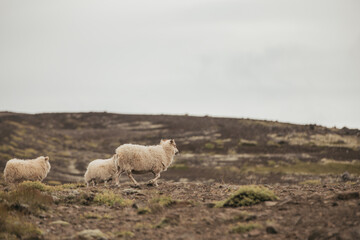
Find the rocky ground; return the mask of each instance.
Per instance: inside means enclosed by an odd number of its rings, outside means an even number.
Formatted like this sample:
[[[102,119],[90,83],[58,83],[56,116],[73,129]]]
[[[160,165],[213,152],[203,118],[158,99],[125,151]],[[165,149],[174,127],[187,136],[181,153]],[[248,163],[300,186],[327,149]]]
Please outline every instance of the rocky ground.
[[[329,128],[313,125],[301,125],[244,119],[231,119],[206,117],[174,116],[125,115],[102,113],[68,113],[32,115],[9,113],[0,113],[0,171],[5,165],[6,161],[12,158],[34,158],[40,155],[50,155],[52,170],[43,185],[31,185],[11,187],[0,181],[0,238],[14,239],[18,238],[67,239],[305,239],[360,239],[360,130]],[[87,188],[81,182],[88,162],[94,159],[110,157],[117,146],[124,143],[157,144],[161,138],[175,138],[181,153],[168,171],[163,173],[157,188],[144,185],[151,175],[134,176],[142,183],[141,188],[133,188],[126,176],[121,178],[121,186],[106,188],[102,186]],[[278,199],[252,205],[229,208],[216,206],[219,202],[227,199],[244,185],[261,185],[274,192]]]
[[[319,182],[310,182],[299,185],[285,184],[273,184],[264,186],[274,191],[278,198],[277,200],[263,202],[255,205],[232,208],[215,207],[216,203],[227,198],[238,189],[238,185],[196,182],[192,183],[170,182],[162,181],[158,187],[149,187],[143,183],[140,188],[134,188],[125,182],[119,188],[115,187],[104,188],[100,186],[88,188],[79,185],[75,188],[56,190],[43,193],[52,196],[53,202],[45,206],[44,210],[36,214],[26,214],[27,205],[20,211],[25,212],[24,220],[32,223],[43,232],[39,237],[46,239],[197,239],[360,239],[360,182],[333,183]],[[123,202],[107,201],[105,195],[110,192],[121,198]],[[84,230],[97,230],[86,237]],[[233,232],[236,226],[245,227],[239,232]],[[99,200],[99,195],[104,197]]]

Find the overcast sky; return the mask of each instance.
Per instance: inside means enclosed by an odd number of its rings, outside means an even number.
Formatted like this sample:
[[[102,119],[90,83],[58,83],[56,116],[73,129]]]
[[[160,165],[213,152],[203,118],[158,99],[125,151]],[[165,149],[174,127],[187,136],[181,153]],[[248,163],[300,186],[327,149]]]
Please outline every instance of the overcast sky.
[[[300,123],[314,123],[329,126],[360,128],[360,0],[233,0],[166,0],[94,1],[88,0],[34,1],[0,0],[0,112],[4,110],[31,113],[46,112],[103,111],[122,113],[160,113],[242,117]]]

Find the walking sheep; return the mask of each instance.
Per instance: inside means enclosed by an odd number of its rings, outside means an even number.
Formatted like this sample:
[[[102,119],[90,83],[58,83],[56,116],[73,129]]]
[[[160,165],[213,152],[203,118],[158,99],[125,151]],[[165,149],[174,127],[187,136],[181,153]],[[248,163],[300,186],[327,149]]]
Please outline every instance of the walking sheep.
[[[133,178],[132,173],[137,174],[141,174],[151,172],[153,173],[155,177],[147,183],[153,185],[158,186],[157,181],[160,177],[160,173],[164,170],[165,172],[172,162],[175,155],[179,152],[176,146],[174,139],[169,140],[161,140],[159,145],[151,146],[147,146],[128,144],[122,145],[116,149],[116,154],[117,156],[116,163],[118,174],[118,178],[120,178],[120,175],[125,172],[135,185],[139,185],[135,179]]]
[[[84,176],[85,181],[87,185],[87,187],[89,187],[89,183],[92,182],[94,187],[96,183],[100,182],[104,182],[105,187],[106,186],[108,181],[114,179],[118,185],[117,173],[116,175],[115,157],[116,155],[115,154],[112,158],[106,159],[98,159],[93,161],[89,163],[87,170]]]
[[[9,183],[14,183],[23,181],[27,180],[34,181],[42,181],[46,177],[49,172],[51,167],[49,161],[49,157],[41,156],[35,159],[29,160],[12,159],[7,162],[5,167],[4,172],[5,181]]]

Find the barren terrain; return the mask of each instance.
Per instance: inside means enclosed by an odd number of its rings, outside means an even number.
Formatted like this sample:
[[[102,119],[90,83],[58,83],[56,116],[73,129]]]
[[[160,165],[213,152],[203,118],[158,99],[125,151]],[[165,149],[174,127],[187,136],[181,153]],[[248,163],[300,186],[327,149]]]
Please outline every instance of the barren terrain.
[[[329,128],[315,125],[302,125],[245,119],[156,115],[127,115],[103,113],[60,113],[31,115],[3,112],[0,116],[0,171],[4,168],[6,161],[12,158],[34,158],[40,155],[49,155],[52,168],[43,184],[11,187],[0,181],[0,224],[2,220],[8,228],[0,229],[0,234],[3,238],[82,239],[270,239],[360,239],[360,130]],[[158,144],[161,138],[174,138],[181,154],[175,157],[175,162],[160,178],[159,187],[146,187],[146,183],[153,175],[134,175],[141,183],[141,188],[133,188],[126,176],[121,177],[121,186],[84,188],[82,177],[90,160],[110,157],[118,146],[125,143],[133,143],[149,145]],[[274,192],[278,198],[249,206],[221,207],[218,203],[227,199],[244,185],[261,185]],[[25,233],[15,223],[20,220],[29,224]],[[41,203],[31,202],[35,195]],[[23,189],[21,195],[16,189]]]

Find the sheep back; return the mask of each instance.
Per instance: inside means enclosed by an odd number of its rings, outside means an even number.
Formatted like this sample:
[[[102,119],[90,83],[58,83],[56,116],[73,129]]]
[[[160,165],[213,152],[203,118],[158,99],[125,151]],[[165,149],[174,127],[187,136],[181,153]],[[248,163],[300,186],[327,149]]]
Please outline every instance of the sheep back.
[[[166,160],[166,154],[162,146],[158,145],[154,146],[146,146],[130,144],[124,144],[117,148],[116,151],[117,157],[116,164],[120,171],[132,171],[136,173],[143,173],[152,171],[157,172],[164,170],[164,163]]]
[[[49,157],[41,157],[34,159],[30,160],[12,159],[7,162],[5,167],[4,172],[5,181],[9,183],[21,182],[26,180],[35,181],[42,181],[46,177],[50,170],[51,166],[49,162]]]
[[[93,160],[93,161],[89,163],[87,170],[84,176],[85,182],[87,183],[93,180],[97,182],[103,181],[107,181],[113,178],[116,172],[116,168],[115,163],[113,158],[109,158],[111,159],[101,159]]]

